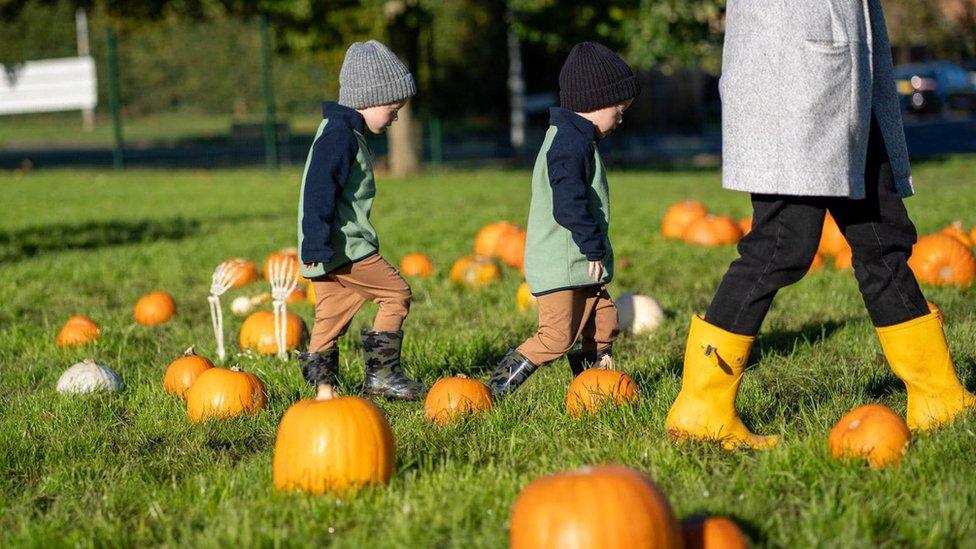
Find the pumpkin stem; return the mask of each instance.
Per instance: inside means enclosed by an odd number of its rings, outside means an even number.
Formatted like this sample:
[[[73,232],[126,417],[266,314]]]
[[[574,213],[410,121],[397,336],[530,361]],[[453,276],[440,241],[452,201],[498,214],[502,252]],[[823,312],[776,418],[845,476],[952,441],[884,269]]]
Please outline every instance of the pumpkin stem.
[[[193,356],[197,353],[194,352],[194,347],[192,344],[190,347],[185,350],[183,356],[187,357],[192,356]]]
[[[466,379],[469,377],[462,373],[459,373],[454,376],[457,378]]]
[[[94,364],[94,360],[91,358],[85,358],[82,362],[87,365]]]
[[[240,366],[238,365],[234,365],[229,368],[230,370],[235,372],[239,372],[242,370]]]
[[[326,384],[322,384],[317,386],[317,392],[315,398],[316,402],[317,401],[331,400],[337,396],[332,385]]]

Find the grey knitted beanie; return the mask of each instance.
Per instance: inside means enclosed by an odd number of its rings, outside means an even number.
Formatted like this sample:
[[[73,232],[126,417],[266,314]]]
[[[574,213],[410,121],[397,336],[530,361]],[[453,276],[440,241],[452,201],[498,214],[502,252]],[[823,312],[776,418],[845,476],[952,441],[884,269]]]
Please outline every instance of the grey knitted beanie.
[[[367,42],[354,42],[347,50],[340,72],[339,104],[356,109],[399,102],[416,94],[416,87],[413,77],[404,63],[386,46],[374,39]]]

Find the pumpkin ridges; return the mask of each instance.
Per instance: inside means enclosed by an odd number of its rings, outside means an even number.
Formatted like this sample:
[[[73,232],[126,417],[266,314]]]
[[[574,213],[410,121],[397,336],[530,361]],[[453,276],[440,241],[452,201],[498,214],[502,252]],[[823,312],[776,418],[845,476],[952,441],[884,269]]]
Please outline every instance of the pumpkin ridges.
[[[566,403],[567,411],[571,416],[576,417],[583,413],[595,413],[605,405],[609,403],[620,404],[636,400],[638,396],[637,386],[625,372],[600,368],[591,368],[584,371],[572,381],[567,392]]]
[[[896,464],[900,461],[903,453],[909,442],[910,433],[904,420],[889,408],[879,404],[869,404],[855,408],[843,416],[831,430],[828,439],[828,446],[833,457],[861,458],[867,460],[872,468],[879,468]]]
[[[737,222],[725,216],[708,215],[697,219],[688,224],[682,234],[683,239],[686,243],[706,246],[717,246],[737,243],[742,235],[741,230]]]
[[[401,273],[405,276],[415,276],[424,278],[430,276],[433,272],[434,267],[430,258],[424,254],[418,253],[412,253],[407,255],[401,260],[400,267]]]
[[[211,418],[226,418],[244,413],[255,414],[266,406],[266,393],[263,382],[255,375],[236,369],[214,368],[204,371],[191,386],[187,393],[187,411],[192,421],[198,422]]]
[[[459,374],[453,377],[446,377],[439,380],[428,391],[424,406],[426,419],[440,426],[444,425],[456,418],[492,409],[492,401],[490,389],[479,381],[470,379],[465,376]]]
[[[948,235],[937,233],[919,238],[912,251],[912,256],[908,259],[908,264],[919,281],[927,284],[938,285],[954,285],[962,287],[969,286],[976,276],[976,258],[971,250],[967,248],[956,239]]]
[[[275,354],[278,350],[274,335],[274,315],[272,311],[261,310],[253,313],[247,317],[241,326],[239,337],[239,344],[242,349],[250,349],[261,354]],[[290,351],[302,347],[308,332],[303,319],[295,313],[288,311],[286,317],[286,349]]]
[[[196,355],[192,346],[185,351],[183,355],[170,363],[165,372],[163,381],[164,389],[167,393],[173,394],[184,400],[186,399],[186,393],[195,380],[205,371],[214,367],[213,363],[205,357]]]
[[[702,203],[694,200],[686,200],[671,205],[666,211],[662,221],[662,235],[667,238],[681,239],[685,230],[692,222],[708,215],[708,210]]]
[[[162,291],[155,291],[141,297],[137,302],[133,309],[133,315],[135,319],[139,324],[148,326],[162,324],[171,320],[176,313],[176,304],[172,297],[169,293]]]
[[[56,338],[56,345],[59,347],[84,345],[97,340],[100,336],[100,327],[96,322],[87,316],[80,315],[76,315],[69,318],[59,332]]]

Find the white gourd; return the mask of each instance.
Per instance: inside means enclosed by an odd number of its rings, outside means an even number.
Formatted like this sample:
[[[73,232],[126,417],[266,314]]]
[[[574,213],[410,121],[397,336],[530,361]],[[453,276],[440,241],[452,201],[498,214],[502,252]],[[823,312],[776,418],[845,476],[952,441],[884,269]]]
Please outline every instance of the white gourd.
[[[95,363],[92,359],[86,359],[82,362],[76,363],[65,371],[58,380],[57,391],[63,394],[81,394],[99,391],[116,392],[122,389],[124,384],[118,373],[106,366]]]
[[[621,330],[636,334],[648,333],[658,328],[665,318],[663,310],[654,299],[646,295],[627,293],[615,301],[617,307],[619,326]]]

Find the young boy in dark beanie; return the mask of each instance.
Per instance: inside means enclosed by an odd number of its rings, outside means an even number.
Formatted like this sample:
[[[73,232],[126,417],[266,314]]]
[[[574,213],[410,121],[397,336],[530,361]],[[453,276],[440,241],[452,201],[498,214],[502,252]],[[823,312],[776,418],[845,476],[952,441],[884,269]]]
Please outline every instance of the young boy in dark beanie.
[[[400,364],[400,352],[403,335],[401,327],[409,309],[411,294],[409,286],[392,266],[380,256],[376,233],[369,220],[371,208],[376,191],[372,166],[372,155],[363,136],[367,127],[373,134],[382,132],[397,119],[397,112],[416,91],[414,80],[406,66],[382,43],[372,40],[348,47],[340,73],[339,101],[323,103],[323,117],[305,165],[298,214],[298,240],[303,276],[311,279],[316,300],[315,320],[308,352],[299,356],[305,380],[314,387],[337,385],[339,359],[336,343],[362,305],[369,300],[380,305],[372,329],[361,333],[366,373],[365,392],[369,395],[400,399],[417,399],[425,393],[424,384],[405,377]]]
[[[605,287],[613,277],[613,254],[609,239],[609,190],[604,167],[598,149],[598,140],[604,138],[622,122],[623,114],[641,90],[636,75],[624,61],[603,45],[593,42],[582,42],[572,49],[559,75],[560,107],[550,110],[550,125],[535,164],[525,254],[525,274],[530,290],[537,298],[539,325],[537,333],[505,356],[492,374],[490,386],[495,396],[503,396],[515,391],[540,366],[562,357],[581,338],[581,349],[569,353],[568,358],[574,374],[595,365],[612,366],[611,347],[618,334],[617,310]]]

